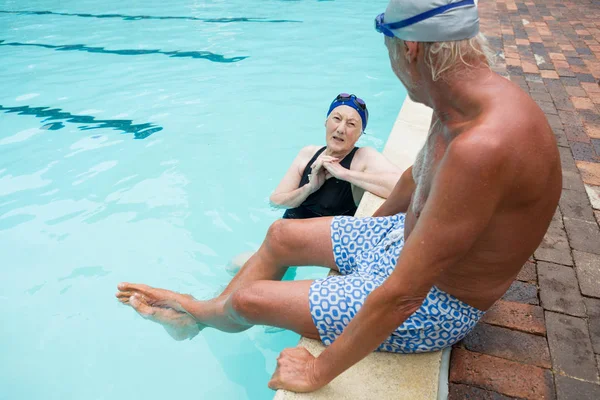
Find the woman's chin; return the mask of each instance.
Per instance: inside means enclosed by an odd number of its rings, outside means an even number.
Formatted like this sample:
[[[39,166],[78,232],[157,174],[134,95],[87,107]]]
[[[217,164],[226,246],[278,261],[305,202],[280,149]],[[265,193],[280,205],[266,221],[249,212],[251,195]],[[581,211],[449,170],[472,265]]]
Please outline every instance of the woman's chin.
[[[345,148],[347,147],[345,142],[332,139],[327,144],[328,150],[338,152],[342,152],[347,149]]]

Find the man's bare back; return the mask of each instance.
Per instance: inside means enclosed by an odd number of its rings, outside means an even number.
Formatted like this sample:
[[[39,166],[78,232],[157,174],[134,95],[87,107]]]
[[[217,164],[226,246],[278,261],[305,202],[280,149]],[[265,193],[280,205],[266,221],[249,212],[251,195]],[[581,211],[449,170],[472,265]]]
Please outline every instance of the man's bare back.
[[[511,178],[505,181],[488,182],[492,185],[502,185],[503,198],[501,206],[489,222],[488,226],[456,268],[445,271],[437,280],[436,286],[479,309],[486,310],[506,291],[525,262],[534,251],[543,237],[555,211],[562,187],[560,161],[555,139],[544,115],[530,97],[525,95],[516,85],[495,74],[487,86],[481,87],[482,108],[472,121],[459,129],[451,130],[438,120],[432,124],[432,130],[413,167],[413,172],[416,188],[407,211],[405,238],[409,237],[426,203],[431,187],[432,177],[436,174],[448,147],[452,142],[467,141],[475,143],[469,150],[476,153],[486,149],[490,144],[499,151],[503,152],[507,159],[505,174]],[[481,148],[476,145],[482,141]]]

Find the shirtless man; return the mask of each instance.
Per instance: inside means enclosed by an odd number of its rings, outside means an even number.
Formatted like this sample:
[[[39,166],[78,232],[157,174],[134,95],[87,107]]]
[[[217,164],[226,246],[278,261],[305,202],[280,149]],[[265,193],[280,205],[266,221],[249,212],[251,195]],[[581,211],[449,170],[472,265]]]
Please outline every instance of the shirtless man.
[[[562,186],[560,162],[554,136],[541,109],[519,87],[489,70],[485,38],[479,34],[477,10],[472,0],[444,0],[441,9],[437,0],[391,0],[385,13],[376,18],[376,29],[384,35],[393,71],[407,88],[410,98],[434,109],[429,136],[413,167],[407,170],[374,218],[332,217],[303,220],[278,220],[271,227],[260,249],[245,265],[219,297],[206,301],[161,289],[127,283],[119,284],[118,298],[145,317],[162,324],[177,338],[191,337],[206,326],[229,332],[240,332],[255,324],[276,325],[325,342],[328,347],[317,359],[302,348],[283,350],[269,387],[304,392],[317,390],[374,350],[404,352],[435,351],[461,340],[491,305],[502,296],[544,236],[557,206]],[[289,265],[321,265],[341,272],[341,276],[331,276],[318,281],[278,282]]]

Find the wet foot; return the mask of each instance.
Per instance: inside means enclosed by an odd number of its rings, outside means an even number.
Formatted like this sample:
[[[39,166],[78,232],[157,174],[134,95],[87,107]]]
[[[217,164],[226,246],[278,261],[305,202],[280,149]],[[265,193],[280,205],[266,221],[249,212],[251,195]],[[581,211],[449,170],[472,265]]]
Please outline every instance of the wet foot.
[[[185,296],[177,293],[162,289],[157,289],[144,285],[136,285],[124,283],[119,285],[119,292],[115,295],[121,303],[128,305],[135,309],[138,314],[144,318],[159,324],[163,327],[172,338],[179,341],[195,337],[205,326],[199,323],[190,315],[186,312],[176,300],[178,296]]]

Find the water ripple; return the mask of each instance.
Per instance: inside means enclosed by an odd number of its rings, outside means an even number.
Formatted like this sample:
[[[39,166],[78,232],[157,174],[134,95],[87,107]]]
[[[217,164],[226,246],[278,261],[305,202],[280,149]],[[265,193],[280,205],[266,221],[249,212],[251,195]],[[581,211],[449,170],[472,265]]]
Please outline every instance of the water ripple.
[[[70,275],[63,277],[59,278],[58,281],[62,281],[82,277],[86,278],[95,277],[102,277],[110,274],[110,271],[106,271],[103,267],[99,266],[90,266],[86,267],[82,267],[76,268],[72,271]]]
[[[156,132],[163,130],[163,127],[150,123],[135,124],[130,120],[120,119],[122,120],[112,119],[96,119],[95,117],[87,115],[75,115],[57,108],[21,106],[17,107],[7,107],[0,104],[0,110],[9,113],[15,113],[19,115],[29,115],[44,119],[43,122],[52,121],[62,121],[80,124],[87,124],[79,127],[80,130],[86,130],[107,128],[112,129],[126,133],[133,133],[135,139],[144,139]],[[50,129],[55,130],[64,127],[61,123],[54,123]]]
[[[36,43],[7,42],[4,40],[0,40],[0,46],[33,47],[39,47],[61,51],[76,51],[92,53],[120,55],[135,56],[143,55],[160,54],[175,58],[186,58],[203,59],[219,63],[233,63],[249,58],[246,56],[226,57],[223,55],[214,53],[207,51],[166,51],[155,49],[134,49],[108,50],[102,47],[92,47],[81,44],[67,45],[56,45]]]
[[[244,22],[267,23],[300,23],[303,22],[298,20],[276,19],[272,19],[248,17],[234,17],[212,18],[205,18],[186,16],[159,16],[137,15],[109,14],[70,13],[63,12],[43,11],[30,11],[8,10],[0,10],[0,13],[24,15],[49,15],[70,16],[88,18],[96,18],[100,19],[113,18],[118,18],[126,21],[147,20],[184,20],[199,21],[209,23],[229,23]]]

